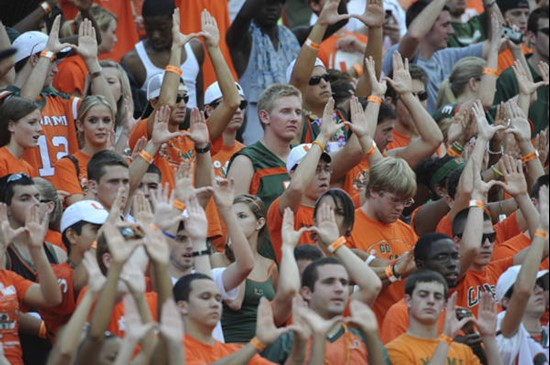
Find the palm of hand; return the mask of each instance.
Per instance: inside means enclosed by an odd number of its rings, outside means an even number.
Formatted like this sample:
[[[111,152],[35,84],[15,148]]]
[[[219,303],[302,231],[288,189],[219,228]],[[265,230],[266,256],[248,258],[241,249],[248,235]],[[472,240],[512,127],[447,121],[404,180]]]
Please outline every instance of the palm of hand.
[[[88,35],[79,37],[78,42],[78,47],[77,49],[79,54],[84,58],[90,58],[97,57],[98,51],[97,42],[95,38],[91,36]]]
[[[210,140],[209,139],[208,129],[205,123],[198,123],[194,125],[192,125],[191,132],[189,135],[192,140],[196,143],[206,143]]]
[[[207,233],[207,221],[206,216],[204,212],[199,213],[195,212],[193,213],[189,213],[189,218],[190,224],[185,225],[187,231],[190,237],[199,238],[206,237]]]
[[[156,225],[163,230],[170,229],[174,223],[178,220],[179,216],[177,212],[169,203],[165,202],[157,202],[155,206],[154,220]]]
[[[168,263],[170,254],[168,246],[165,241],[163,237],[154,237],[146,246],[148,253],[154,261],[164,263]]]
[[[213,47],[218,45],[219,43],[219,31],[217,27],[215,25],[211,24],[206,24],[208,25],[203,25],[202,29],[205,34],[204,35],[207,45]]]
[[[369,4],[366,9],[366,11],[363,15],[363,20],[368,26],[375,27],[379,27],[383,26],[384,22],[384,9],[380,5],[374,4]]]
[[[26,229],[28,233],[29,237],[29,242],[32,247],[36,248],[41,247],[44,238],[46,233],[44,227],[40,224],[35,222],[31,222],[26,224]]]
[[[510,175],[506,177],[506,190],[510,195],[514,196],[527,191],[527,185],[525,180],[522,175],[516,174],[512,174],[510,177]]]
[[[394,74],[393,80],[394,84],[394,87],[399,94],[401,94],[409,92],[412,90],[412,80],[410,74],[405,70],[397,70]]]

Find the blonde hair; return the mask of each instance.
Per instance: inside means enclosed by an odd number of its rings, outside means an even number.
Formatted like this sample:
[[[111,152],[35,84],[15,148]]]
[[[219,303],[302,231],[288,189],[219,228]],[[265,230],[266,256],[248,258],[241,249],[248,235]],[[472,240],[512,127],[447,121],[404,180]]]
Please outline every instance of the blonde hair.
[[[298,97],[301,101],[302,94],[297,88],[292,85],[286,84],[273,84],[264,90],[260,96],[257,107],[258,112],[264,110],[270,113],[274,107],[275,101],[283,97],[294,96]],[[263,123],[260,124],[264,127]]]
[[[100,30],[104,32],[108,29],[110,24],[113,20],[117,22],[117,16],[109,11],[100,6],[94,4],[90,9],[90,14],[94,19],[98,26]],[[60,33],[61,38],[77,35],[79,26],[83,20],[81,13],[79,12],[73,20],[66,21],[61,28]]]
[[[444,105],[457,103],[457,100],[465,90],[471,78],[481,79],[483,70],[486,65],[486,61],[478,57],[465,57],[458,61],[454,66],[449,78],[444,80],[440,86],[436,106],[437,109]]]
[[[366,196],[369,197],[369,191],[380,192],[382,191],[394,194],[402,198],[412,198],[416,193],[417,186],[416,179],[416,175],[406,161],[400,158],[390,157],[385,157],[374,164],[369,170],[369,179],[366,188]]]

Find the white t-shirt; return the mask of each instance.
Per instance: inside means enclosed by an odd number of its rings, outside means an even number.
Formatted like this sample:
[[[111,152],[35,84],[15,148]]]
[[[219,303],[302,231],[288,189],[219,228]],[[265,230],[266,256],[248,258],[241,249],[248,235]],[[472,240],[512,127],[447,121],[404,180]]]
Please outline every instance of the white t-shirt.
[[[237,297],[239,292],[239,288],[238,286],[227,292],[224,287],[222,275],[226,268],[213,268],[211,271],[211,277],[218,287],[222,298],[222,300],[235,300]],[[212,333],[213,338],[218,341],[224,343],[224,338],[221,323],[219,320]],[[173,286],[177,282],[179,278],[171,277]],[[195,273],[194,269],[192,273]]]
[[[501,333],[496,336],[497,344],[503,365],[539,365],[548,364],[549,353],[548,342],[548,326],[542,327],[546,334],[546,343],[545,347],[533,339],[525,328],[523,324],[520,324],[515,335],[509,338],[504,337]],[[506,311],[499,313],[497,319],[497,331],[500,330],[502,320],[505,318]]]

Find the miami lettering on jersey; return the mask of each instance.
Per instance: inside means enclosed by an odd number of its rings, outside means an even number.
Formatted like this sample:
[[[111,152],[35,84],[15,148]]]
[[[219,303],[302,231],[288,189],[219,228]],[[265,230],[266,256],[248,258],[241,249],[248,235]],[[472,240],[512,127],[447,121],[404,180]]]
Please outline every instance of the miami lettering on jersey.
[[[495,299],[495,295],[496,286],[485,283],[482,285],[480,285],[469,287],[467,293],[467,303],[468,307],[473,307],[478,305],[482,293],[487,292],[491,294]]]

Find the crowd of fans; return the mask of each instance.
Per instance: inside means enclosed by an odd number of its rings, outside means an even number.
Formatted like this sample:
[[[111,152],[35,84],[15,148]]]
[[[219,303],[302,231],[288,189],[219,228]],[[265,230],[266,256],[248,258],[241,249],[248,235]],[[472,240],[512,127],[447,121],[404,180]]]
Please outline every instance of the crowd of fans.
[[[433,364],[549,364],[549,213],[548,168],[549,0],[23,0],[4,2],[0,14],[0,328],[0,364]]]

